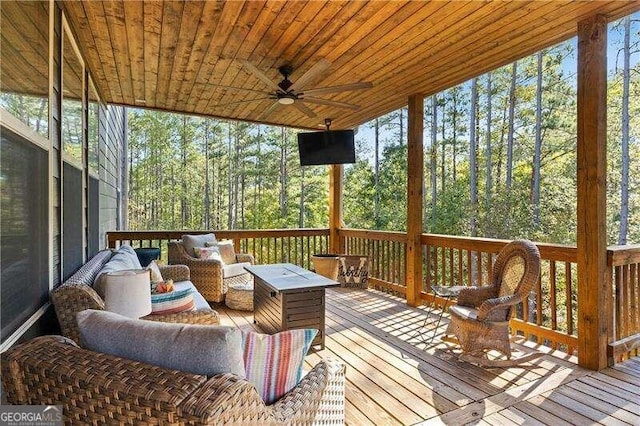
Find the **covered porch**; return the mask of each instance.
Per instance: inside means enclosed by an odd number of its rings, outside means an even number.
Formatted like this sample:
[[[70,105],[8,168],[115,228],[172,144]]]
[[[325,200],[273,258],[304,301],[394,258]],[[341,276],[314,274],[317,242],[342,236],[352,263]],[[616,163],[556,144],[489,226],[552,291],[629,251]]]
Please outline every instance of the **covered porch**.
[[[16,117],[4,114],[2,126],[43,150],[42,164],[47,171],[42,193],[47,197],[40,235],[47,253],[40,261],[47,273],[30,316],[3,336],[3,349],[34,334],[28,330],[38,321],[52,321],[48,292],[61,284],[98,249],[128,243],[135,247],[162,247],[165,261],[167,242],[188,233],[204,233],[212,230],[126,230],[127,176],[126,115],[120,107],[137,107],[316,130],[321,118],[332,117],[335,128],[349,129],[408,104],[407,154],[409,178],[397,188],[407,193],[407,230],[398,232],[348,228],[342,218],[344,166],[329,166],[329,220],[325,229],[213,230],[218,238],[233,240],[237,252],[253,254],[258,264],[289,262],[311,269],[310,256],[322,252],[367,255],[370,267],[369,290],[333,289],[327,295],[327,348],[307,356],[308,365],[315,365],[320,357],[338,357],[347,365],[347,423],[352,424],[480,423],[485,424],[639,423],[640,337],[640,246],[606,247],[606,23],[640,9],[639,3],[620,1],[586,2],[277,2],[69,2],[48,2],[48,33],[43,90],[49,104],[47,136],[37,135]],[[522,346],[547,352],[529,366],[495,370],[462,363],[440,339],[448,320],[446,313],[432,345],[422,343],[413,335],[420,330],[430,304],[444,311],[448,302],[433,294],[431,286],[482,285],[489,282],[495,258],[507,240],[428,234],[424,228],[424,97],[576,35],[578,39],[577,245],[539,244],[543,270],[534,295],[509,324]],[[325,103],[311,115],[298,108],[264,116],[265,100],[253,105],[245,94],[237,98],[230,86],[247,93],[263,88],[259,80],[245,72],[239,62],[250,60],[276,81],[278,65],[293,61],[303,74],[325,58],[335,66],[320,82],[326,88],[358,81],[373,81],[373,88],[347,98],[337,94],[333,102],[358,102],[361,108],[347,111]],[[62,129],[68,99],[78,103],[76,156],[70,159]],[[221,323],[253,329],[252,317],[220,306]],[[93,169],[91,155],[92,103],[96,105],[96,138],[100,135],[100,159]],[[13,52],[22,65],[13,69],[15,75],[28,75],[23,40]],[[75,64],[64,59],[65,50],[78,60]]]

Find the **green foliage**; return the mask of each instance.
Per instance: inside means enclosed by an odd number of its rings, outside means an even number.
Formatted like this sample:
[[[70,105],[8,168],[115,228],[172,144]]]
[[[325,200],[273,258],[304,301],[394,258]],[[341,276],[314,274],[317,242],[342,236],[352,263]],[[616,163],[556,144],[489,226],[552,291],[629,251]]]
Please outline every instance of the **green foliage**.
[[[242,123],[192,117],[146,110],[130,110],[129,115],[129,179],[129,229],[215,229],[325,227],[328,221],[328,174],[326,167],[306,167],[303,179],[298,160],[296,131],[292,130]]]

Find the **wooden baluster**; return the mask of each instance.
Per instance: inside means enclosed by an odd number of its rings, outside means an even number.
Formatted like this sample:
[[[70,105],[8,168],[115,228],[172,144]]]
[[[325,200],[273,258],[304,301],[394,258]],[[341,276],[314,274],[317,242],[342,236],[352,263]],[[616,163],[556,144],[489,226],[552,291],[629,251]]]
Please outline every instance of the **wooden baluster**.
[[[630,335],[636,334],[640,332],[638,313],[639,306],[638,305],[638,284],[637,263],[630,264],[630,272],[629,276],[630,286],[630,292],[629,299],[630,303],[629,307],[630,323]],[[638,348],[631,353],[632,356],[638,356],[639,353]]]
[[[477,275],[478,282],[477,284],[478,286],[482,286],[484,281],[483,278],[483,253],[479,251],[477,253],[476,251],[477,267],[478,268]]]
[[[454,248],[450,248],[449,251],[449,265],[450,269],[449,280],[449,285],[454,287],[455,283],[455,271],[454,252]]]
[[[458,274],[457,281],[456,285],[462,285],[463,281],[463,262],[462,251],[463,250],[459,249],[457,250],[458,256]]]
[[[629,277],[630,273],[630,265],[624,265],[622,270],[623,274],[622,283],[623,281],[623,300],[621,313],[622,319],[622,330],[621,330],[623,337],[627,337],[631,335],[630,325],[629,327],[631,312],[629,308],[631,304],[629,299],[630,297],[630,282]],[[623,359],[628,359],[628,354],[624,354]]]
[[[565,292],[566,302],[565,306],[566,314],[567,334],[572,335],[574,331],[573,316],[573,294],[572,271],[572,266],[570,262],[565,262]],[[572,354],[575,348],[569,346],[568,353]]]
[[[556,310],[557,306],[556,283],[556,262],[550,259],[549,264],[549,284],[550,300],[551,322],[551,329],[557,330],[557,314]],[[557,343],[552,341],[552,348],[557,350]]]
[[[466,286],[471,286],[476,285],[473,283],[473,279],[472,275],[473,271],[472,264],[472,253],[470,250],[466,250],[467,256],[467,260],[466,264],[467,268],[467,281]]]
[[[446,263],[447,255],[446,257],[447,249],[448,248],[442,247],[441,250],[441,266],[439,283],[443,286],[446,286]]]
[[[542,302],[542,281],[541,276],[539,276],[537,281],[536,302],[536,313],[537,311],[536,320],[536,324],[541,326],[542,322],[543,309]],[[538,343],[540,343],[540,339],[538,337]]]

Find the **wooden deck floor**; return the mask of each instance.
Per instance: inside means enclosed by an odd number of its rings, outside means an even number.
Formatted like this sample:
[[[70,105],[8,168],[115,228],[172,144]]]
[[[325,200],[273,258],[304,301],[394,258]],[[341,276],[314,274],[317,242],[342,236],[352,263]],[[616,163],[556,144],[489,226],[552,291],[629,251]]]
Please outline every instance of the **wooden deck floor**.
[[[550,424],[554,425],[577,424],[625,424],[640,425],[640,359],[633,359],[601,372],[593,372],[577,367],[573,359],[559,352],[548,354],[525,367],[502,369],[486,369],[458,361],[450,346],[435,339],[433,344],[420,343],[419,331],[425,317],[425,310],[407,307],[404,300],[376,291],[338,288],[327,290],[327,348],[308,355],[306,362],[310,368],[322,357],[340,358],[347,365],[346,418],[349,425],[416,424]],[[229,310],[218,306],[223,324],[249,329],[254,328],[252,314]],[[438,330],[443,332],[447,322],[446,317]]]

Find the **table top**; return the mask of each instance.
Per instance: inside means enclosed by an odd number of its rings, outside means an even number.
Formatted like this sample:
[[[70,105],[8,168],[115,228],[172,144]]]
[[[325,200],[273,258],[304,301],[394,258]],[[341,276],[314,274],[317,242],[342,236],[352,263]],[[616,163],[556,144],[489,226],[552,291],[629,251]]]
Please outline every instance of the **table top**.
[[[274,291],[283,292],[297,290],[321,288],[334,286],[338,286],[339,283],[295,265],[286,263],[280,264],[258,265],[245,266],[245,269],[250,273],[261,280]]]

